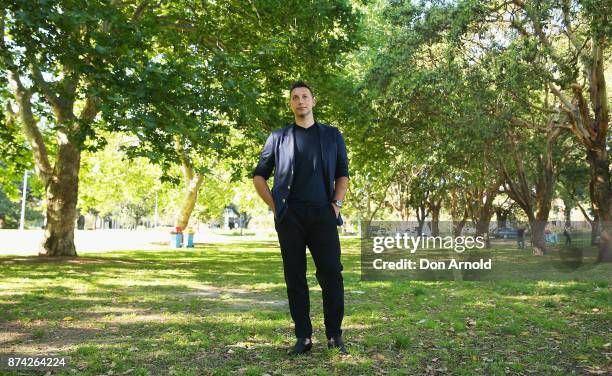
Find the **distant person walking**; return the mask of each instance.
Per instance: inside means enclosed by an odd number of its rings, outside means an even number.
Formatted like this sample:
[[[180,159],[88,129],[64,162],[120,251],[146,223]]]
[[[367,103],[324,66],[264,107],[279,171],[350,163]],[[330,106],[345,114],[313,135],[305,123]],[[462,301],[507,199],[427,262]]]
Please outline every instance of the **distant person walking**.
[[[572,243],[571,235],[569,230],[570,229],[566,227],[564,230],[563,234],[565,237],[565,245],[571,245]]]
[[[525,247],[525,237],[524,239],[525,233],[525,228],[522,226],[517,229],[517,245],[519,249],[524,249]]]

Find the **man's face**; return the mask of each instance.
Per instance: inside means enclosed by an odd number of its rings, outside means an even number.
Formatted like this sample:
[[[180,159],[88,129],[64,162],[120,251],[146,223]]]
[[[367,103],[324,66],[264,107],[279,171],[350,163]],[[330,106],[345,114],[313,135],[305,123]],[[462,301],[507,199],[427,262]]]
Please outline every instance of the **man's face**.
[[[292,90],[290,96],[290,106],[292,110],[296,117],[306,117],[312,113],[312,108],[316,105],[316,101],[313,97],[309,89],[305,87],[299,87]]]

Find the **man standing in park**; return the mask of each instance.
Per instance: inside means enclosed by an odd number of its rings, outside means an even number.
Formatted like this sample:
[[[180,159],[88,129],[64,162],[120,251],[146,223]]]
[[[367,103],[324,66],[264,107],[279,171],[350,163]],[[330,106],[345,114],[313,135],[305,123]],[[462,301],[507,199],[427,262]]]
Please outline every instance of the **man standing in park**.
[[[315,121],[313,111],[317,101],[310,87],[301,80],[291,85],[289,105],[294,114],[294,123],[274,131],[269,136],[261,153],[258,164],[252,175],[257,192],[274,213],[274,221],[280,245],[291,316],[295,325],[296,344],[289,350],[289,354],[298,354],[310,351],[312,346],[312,326],[310,318],[309,293],[306,276],[306,246],[308,246],[316,266],[316,277],[322,289],[325,330],[329,348],[336,348],[343,354],[347,353],[342,337],[341,326],[344,314],[344,288],[343,284],[340,243],[337,228],[343,222],[339,212],[348,187],[348,160],[344,139],[338,129]],[[274,182],[271,192],[268,186],[267,180],[274,169]]]

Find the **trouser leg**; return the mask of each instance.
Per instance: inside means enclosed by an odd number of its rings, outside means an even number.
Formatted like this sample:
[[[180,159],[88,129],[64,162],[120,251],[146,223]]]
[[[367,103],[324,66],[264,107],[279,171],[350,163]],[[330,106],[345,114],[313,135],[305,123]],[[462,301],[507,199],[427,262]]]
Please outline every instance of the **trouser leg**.
[[[341,262],[341,251],[339,238],[336,223],[335,214],[331,205],[318,209],[318,213],[315,213],[317,220],[313,222],[307,235],[306,242],[309,248],[316,266],[316,277],[322,289],[324,318],[327,339],[342,335],[341,327],[344,314],[344,295],[343,278],[341,272],[343,269]]]
[[[299,214],[289,208],[283,219],[276,226],[277,233],[280,245],[283,262],[284,273],[291,316],[294,322],[295,328],[295,336],[299,338],[307,337],[311,337],[312,333],[312,326],[309,314],[310,305],[309,298],[309,293],[306,276],[307,263],[306,262],[306,253],[305,230]]]

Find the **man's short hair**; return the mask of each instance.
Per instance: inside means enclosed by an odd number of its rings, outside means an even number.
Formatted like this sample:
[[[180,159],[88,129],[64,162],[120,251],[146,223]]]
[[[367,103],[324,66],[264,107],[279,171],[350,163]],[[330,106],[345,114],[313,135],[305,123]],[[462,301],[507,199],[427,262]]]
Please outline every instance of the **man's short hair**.
[[[307,88],[310,92],[312,97],[314,97],[314,93],[310,86],[305,83],[304,81],[299,80],[292,83],[290,90],[290,95],[294,89],[302,87]]]

